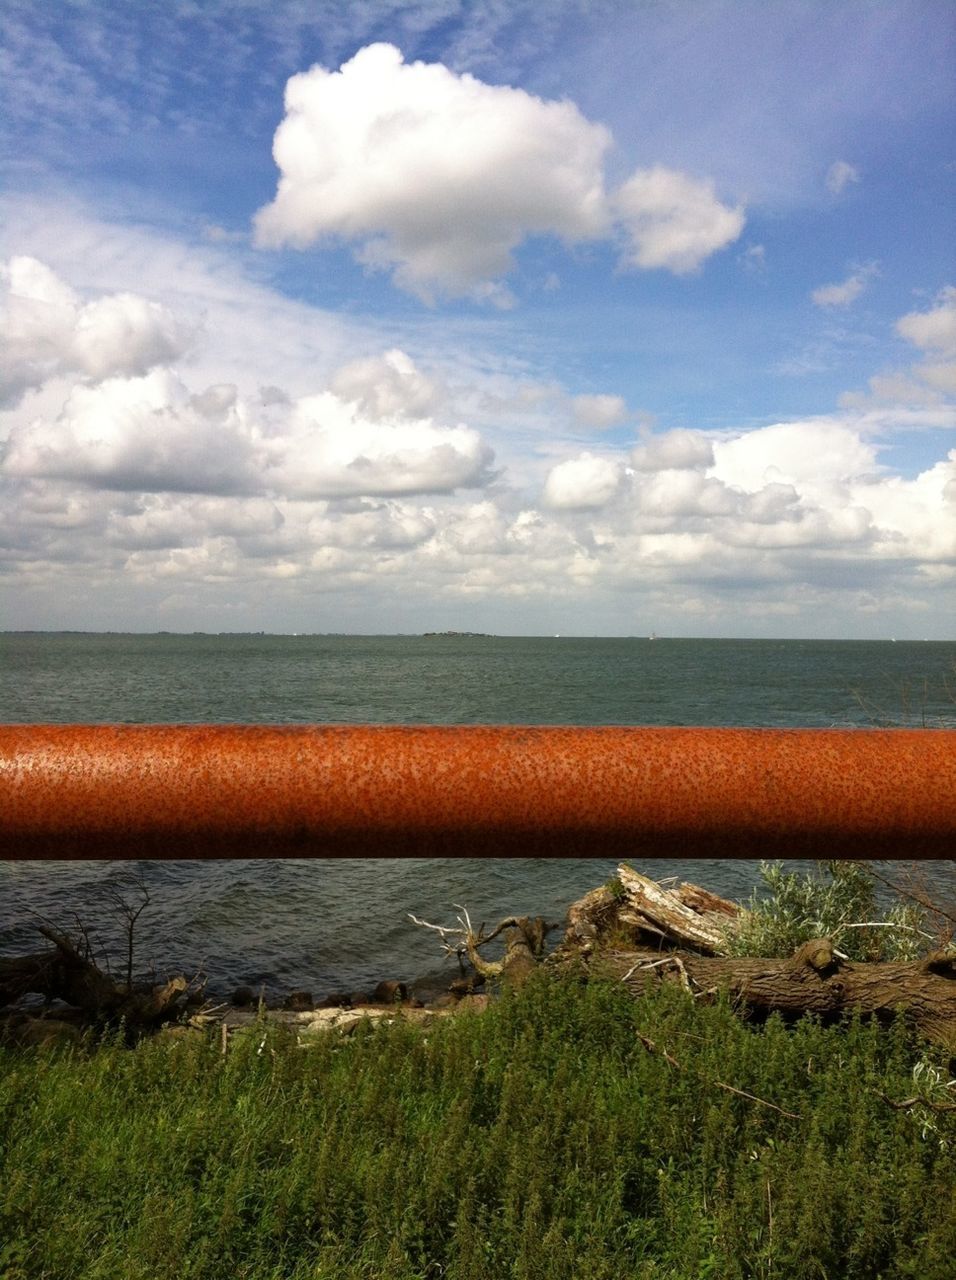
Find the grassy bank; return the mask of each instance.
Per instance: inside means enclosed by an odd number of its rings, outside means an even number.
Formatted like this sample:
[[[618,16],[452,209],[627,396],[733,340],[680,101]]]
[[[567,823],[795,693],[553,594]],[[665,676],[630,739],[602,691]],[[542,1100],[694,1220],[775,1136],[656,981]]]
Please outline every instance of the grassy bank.
[[[399,1024],[301,1049],[277,1027],[236,1037],[224,1057],[217,1040],[200,1036],[140,1046],[0,1053],[0,1275],[6,1280],[147,1278],[256,1280],[443,1277],[449,1280],[753,1277],[944,1280],[956,1255],[956,1127],[949,1113],[892,1109],[878,1096],[909,1097],[918,1052],[901,1027],[886,1032],[856,1023],[826,1030],[806,1020],[790,1031],[775,1019],[759,1030],[742,1024],[725,1005],[703,1008],[672,988],[637,1002],[605,984],[586,987],[541,975],[482,1014],[462,1014],[424,1031]],[[681,1062],[678,1071],[636,1033]],[[716,1085],[716,1080],[757,1096],[759,1103]]]

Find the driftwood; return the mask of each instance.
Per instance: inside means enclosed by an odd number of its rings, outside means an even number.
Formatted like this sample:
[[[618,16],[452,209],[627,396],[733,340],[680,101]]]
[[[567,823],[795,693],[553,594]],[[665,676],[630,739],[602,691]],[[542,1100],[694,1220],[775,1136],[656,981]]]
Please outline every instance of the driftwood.
[[[626,864],[621,864],[618,869],[618,879],[625,897],[618,911],[619,922],[645,932],[656,934],[666,940],[708,955],[718,954],[724,949],[728,933],[742,914],[742,907],[693,884],[683,883],[672,889],[663,889],[654,881],[642,875]]]
[[[637,944],[643,943],[683,947],[707,955],[718,954],[725,949],[728,935],[745,913],[740,906],[691,883],[683,883],[668,889],[625,864],[620,864],[614,884],[593,890],[569,909],[567,941],[581,943],[618,934]]]
[[[836,951],[831,940],[823,938],[805,944],[787,959],[720,956],[745,910],[691,883],[667,889],[623,864],[615,882],[592,891],[569,908],[564,941],[545,963],[557,972],[570,970],[621,979],[636,996],[661,981],[677,981],[696,998],[711,998],[722,989],[752,1013],[765,1014],[776,1011],[790,1018],[811,1012],[830,1019],[854,1010],[888,1022],[899,1009],[922,1034],[956,1052],[956,952],[944,949],[913,962],[851,962]],[[546,927],[541,919],[508,917],[490,933],[474,929],[466,909],[459,907],[458,927],[437,926],[413,917],[414,922],[439,933],[446,953],[468,958],[478,975],[522,982],[543,956]],[[505,930],[510,930],[504,960],[493,964],[481,956],[478,949]]]
[[[677,981],[697,998],[711,997],[721,989],[751,1010],[766,1014],[775,1011],[790,1017],[812,1012],[827,1018],[855,1011],[889,1021],[899,1010],[920,1033],[956,1053],[956,951],[942,950],[913,962],[849,962],[838,956],[828,938],[805,943],[788,959],[710,957],[689,951],[608,951],[593,959],[589,970],[620,979],[636,996],[661,981]]]
[[[439,926],[420,919],[409,913],[409,917],[415,924],[439,933],[445,954],[456,955],[464,973],[463,960],[466,956],[480,979],[497,978],[506,986],[516,987],[525,981],[543,957],[546,936],[559,925],[547,923],[541,916],[532,918],[511,916],[504,919],[489,933],[485,933],[483,925],[474,930],[467,908],[454,904],[461,913],[458,917],[458,926]],[[501,935],[505,933],[505,952],[501,961],[490,961],[481,956],[479,949]],[[451,990],[456,990],[463,985],[459,982],[452,984]]]
[[[129,1028],[147,1028],[168,1020],[177,1014],[192,985],[184,976],[177,976],[161,985],[134,986],[131,982],[117,983],[94,963],[69,936],[47,925],[40,925],[37,930],[53,944],[53,950],[20,957],[0,958],[0,1008],[12,1004],[28,994],[38,994],[49,1000],[60,1000],[81,1011],[94,1021],[125,1021]]]

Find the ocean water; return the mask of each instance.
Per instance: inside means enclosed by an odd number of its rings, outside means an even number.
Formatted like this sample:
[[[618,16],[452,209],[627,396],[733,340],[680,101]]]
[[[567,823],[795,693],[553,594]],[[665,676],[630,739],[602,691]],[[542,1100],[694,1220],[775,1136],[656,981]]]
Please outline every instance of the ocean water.
[[[0,722],[598,724],[818,727],[893,724],[956,728],[956,643],[429,637],[122,635],[19,633],[0,635]],[[144,888],[150,899],[137,927],[137,966],[159,973],[205,970],[211,992],[223,997],[237,984],[264,985],[273,995],[302,986],[319,997],[332,991],[365,989],[384,977],[454,976],[434,936],[410,923],[408,912],[438,923],[454,923],[457,903],[467,906],[476,924],[519,912],[560,920],[569,903],[613,874],[611,859],[353,859],[50,863],[0,862],[0,955],[35,949],[38,916],[69,926],[79,916],[101,954],[119,965],[124,943],[115,895],[137,903]],[[647,874],[690,879],[728,897],[746,898],[759,879],[755,862],[690,859],[637,863]],[[930,886],[956,897],[952,863],[925,867]]]
[[[436,723],[711,725],[820,727],[893,722],[956,724],[956,642],[873,642],[373,636],[147,635],[64,633],[8,633],[0,636],[0,722]]]

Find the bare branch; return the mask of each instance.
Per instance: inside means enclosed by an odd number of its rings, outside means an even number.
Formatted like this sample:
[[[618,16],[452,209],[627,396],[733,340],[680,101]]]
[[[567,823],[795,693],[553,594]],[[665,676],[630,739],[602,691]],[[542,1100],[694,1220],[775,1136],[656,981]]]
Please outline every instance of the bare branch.
[[[864,866],[870,876],[902,898],[907,899],[933,914],[956,924],[956,915],[940,906],[910,886],[904,886],[892,880],[874,868],[871,861],[863,861],[859,864]]]
[[[440,935],[446,954],[457,956],[460,965],[465,954],[477,973],[486,978],[497,978],[507,974],[508,951],[503,961],[488,961],[479,954],[479,949],[492,941],[509,928],[516,929],[530,956],[538,958],[543,937],[554,928],[559,927],[542,921],[529,922],[526,918],[510,916],[500,921],[491,932],[486,933],[484,923],[475,931],[466,907],[456,903],[458,927],[441,926],[422,920],[409,913],[409,918],[418,925],[435,931]],[[461,939],[453,944],[446,939]]]
[[[917,1105],[921,1105],[936,1112],[956,1112],[956,1103],[936,1102],[916,1096],[901,1100],[893,1100],[884,1093],[879,1091],[878,1096],[888,1105],[897,1110],[907,1110]]]

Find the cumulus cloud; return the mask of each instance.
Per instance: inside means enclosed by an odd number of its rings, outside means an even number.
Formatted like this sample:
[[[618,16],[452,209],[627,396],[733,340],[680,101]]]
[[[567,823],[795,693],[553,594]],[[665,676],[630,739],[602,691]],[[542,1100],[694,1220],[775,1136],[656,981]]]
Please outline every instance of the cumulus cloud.
[[[864,439],[853,426],[835,419],[820,418],[799,422],[776,424],[746,432],[732,439],[715,441],[713,474],[727,483],[753,493],[770,484],[788,484],[820,501],[834,501],[834,485],[861,477],[878,475],[880,471],[875,446]]]
[[[686,274],[740,235],[744,210],[720,204],[710,183],[662,166],[636,172],[609,201],[605,189],[604,160],[612,139],[607,128],[587,120],[571,101],[547,101],[516,88],[487,84],[468,74],[457,75],[442,64],[405,63],[399,50],[388,43],[366,46],[335,72],[317,66],[288,80],[285,98],[286,114],[275,135],[273,153],[280,175],[275,199],[255,215],[256,242],[262,247],[298,246],[338,240],[349,244],[364,265],[393,271],[396,283],[429,302],[438,294],[466,295],[508,306],[513,300],[501,281],[513,265],[513,252],[528,236],[550,234],[569,244],[610,237],[616,219],[628,242],[624,265]]]
[[[664,268],[678,274],[686,274],[697,269],[707,257],[736,240],[742,232],[745,221],[743,208],[724,205],[717,199],[712,182],[695,179],[684,173],[658,166],[637,172],[616,192],[614,207],[630,241],[623,260],[625,265],[647,269]]]
[[[59,334],[42,320],[58,379],[4,419],[11,432],[0,465],[0,568],[22,587],[16,598],[47,601],[43,625],[74,625],[78,591],[92,602],[120,599],[129,619],[149,628],[167,600],[172,624],[262,626],[262,612],[313,599],[361,600],[365,614],[335,613],[339,626],[368,626],[373,606],[413,630],[436,603],[473,601],[475,610],[540,597],[613,629],[622,625],[621,600],[658,601],[655,624],[682,611],[737,622],[751,603],[761,618],[812,608],[852,618],[863,608],[934,608],[956,581],[956,451],[912,478],[896,473],[881,445],[892,432],[953,422],[938,400],[908,411],[880,406],[748,430],[644,432],[638,442],[566,457],[567,437],[581,438],[575,427],[608,425],[627,409],[620,396],[574,396],[556,382],[528,382],[521,361],[463,391],[468,360],[436,376],[396,348],[343,364],[341,354],[311,378],[311,395],[273,369],[249,368],[243,385],[187,367],[98,377],[76,366],[69,386],[60,353],[74,342],[77,313],[89,304],[54,275],[31,267],[33,292],[70,321]],[[955,290],[949,288],[897,323],[916,357],[940,367],[953,354]],[[500,433],[507,470],[492,472],[493,456],[476,423]],[[85,625],[125,625],[119,616],[90,615]],[[535,613],[514,610],[514,627],[534,627]],[[480,403],[489,386],[503,393],[494,403]],[[475,615],[460,625],[495,626]]]
[[[682,468],[660,470],[635,487],[635,506],[641,513],[669,517],[710,516],[731,516],[740,510],[740,496],[718,479],[707,477],[694,470]]]
[[[614,461],[585,452],[577,457],[560,463],[549,472],[543,488],[543,502],[548,507],[560,510],[595,510],[604,506],[615,496],[621,481],[621,466]]]
[[[825,180],[827,189],[832,195],[840,195],[848,185],[859,183],[861,175],[858,168],[843,160],[837,160],[828,169]]]
[[[203,395],[191,398],[184,384],[168,370],[158,370],[139,378],[113,378],[91,387],[76,385],[55,420],[38,419],[14,427],[8,441],[2,468],[9,475],[66,479],[109,489],[219,493],[245,493],[257,487],[252,435],[232,387],[212,388]]]
[[[583,394],[573,397],[572,404],[573,419],[577,424],[601,430],[618,425],[627,418],[627,406],[622,396],[610,394]]]
[[[354,402],[342,401],[330,391],[299,399],[283,428],[283,435],[268,445],[269,459],[265,475],[268,487],[288,495],[307,498],[424,493],[448,493],[458,488],[481,487],[490,480],[493,454],[477,432],[465,426],[442,427],[427,419],[408,420],[397,416],[394,420],[373,422],[363,418]]]
[[[864,290],[871,279],[879,273],[878,263],[868,263],[855,269],[844,281],[821,286],[813,290],[810,296],[815,305],[825,308],[848,306],[857,299]]]
[[[118,375],[134,376],[177,359],[187,347],[191,334],[165,307],[130,293],[115,293],[83,303],[77,294],[43,263],[29,256],[16,256],[0,266],[0,407],[16,405],[26,391],[39,387],[50,378],[63,374],[80,374],[95,382]]]
[[[369,357],[351,362],[334,373],[330,381],[330,389],[341,399],[355,404],[360,412],[370,419],[421,417],[441,407],[444,397],[441,389],[418,370],[408,355],[401,350],[392,349],[379,356]]]
[[[441,64],[405,63],[399,50],[385,43],[365,47],[335,73],[318,66],[289,80],[285,97],[286,115],[275,136],[274,156],[281,174],[276,198],[255,217],[259,244],[305,246],[320,238],[340,237],[356,245],[366,264],[394,268],[399,284],[426,298],[436,289],[466,294],[508,272],[513,249],[529,234],[552,233],[572,242],[604,234],[603,156],[611,141],[607,130],[586,120],[571,102],[546,102],[519,89],[485,84],[469,75],[456,75]]]
[[[162,368],[140,378],[111,378],[93,386],[75,385],[56,419],[39,418],[13,425],[1,465],[8,476],[67,480],[118,491],[179,492],[214,494],[269,494],[309,499],[450,492],[461,487],[482,487],[492,476],[493,452],[476,431],[463,425],[448,427],[410,413],[416,397],[427,384],[405,353],[393,351],[379,361],[368,361],[367,377],[346,368],[345,383],[363,388],[361,396],[344,399],[330,390],[293,400],[273,396],[253,406],[242,400],[233,384],[217,384],[193,395],[175,373]],[[371,394],[373,412],[360,401]],[[384,368],[394,379],[376,377]]]
[[[244,590],[256,598],[289,603],[279,585],[343,600],[353,591],[380,610],[474,600],[476,608],[539,598],[594,612],[623,598],[656,600],[660,616],[705,615],[740,620],[752,606],[762,619],[818,610],[919,606],[956,577],[956,451],[910,480],[882,468],[858,418],[812,419],[704,438],[700,433],[666,433],[645,442],[644,468],[633,467],[625,449],[567,459],[552,468],[537,509],[500,486],[475,500],[450,495],[359,497],[342,494],[317,499],[286,493],[241,496],[79,491],[62,481],[7,477],[5,500],[0,506],[0,543],[8,571],[54,583],[57,573],[123,581],[127,592],[198,592],[203,601],[237,602]],[[299,405],[304,430],[331,429],[325,406]],[[207,412],[228,415],[228,394],[222,390],[205,398]],[[336,401],[336,412],[348,418],[350,402]]]
[[[699,432],[678,428],[651,438],[635,447],[630,454],[630,463],[638,471],[651,471],[705,467],[711,465],[714,460],[713,446],[710,440]]]

